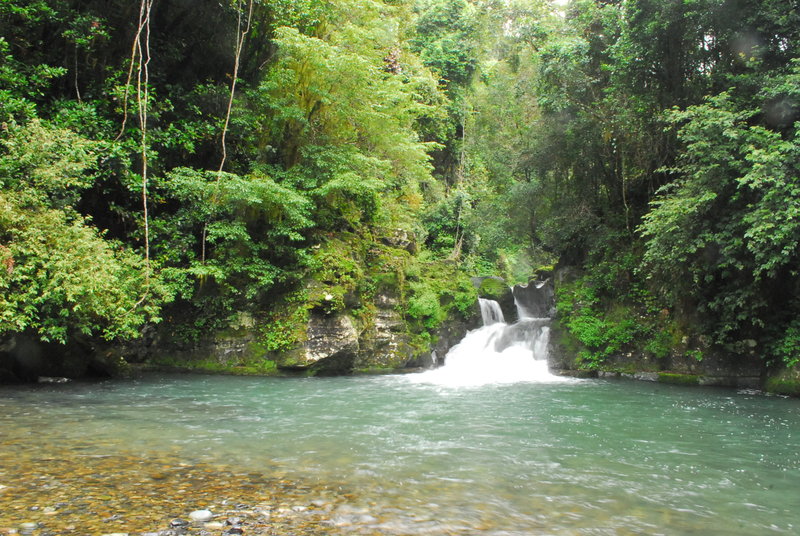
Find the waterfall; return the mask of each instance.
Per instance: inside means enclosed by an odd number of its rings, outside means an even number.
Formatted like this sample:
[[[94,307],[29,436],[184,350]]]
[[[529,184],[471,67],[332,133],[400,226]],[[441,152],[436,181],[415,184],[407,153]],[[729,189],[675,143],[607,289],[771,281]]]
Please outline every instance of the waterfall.
[[[442,367],[409,377],[415,383],[430,383],[453,387],[478,386],[492,384],[506,384],[522,382],[548,382],[571,381],[549,373],[547,360],[551,318],[531,316],[530,312],[551,311],[550,304],[527,303],[539,299],[530,297],[531,292],[542,294],[545,300],[551,299],[553,294],[541,293],[542,286],[515,287],[515,303],[520,316],[519,321],[506,325],[500,305],[494,300],[480,299],[479,303],[484,325],[470,332],[446,354]],[[519,300],[516,290],[521,287]],[[527,304],[521,304],[524,298]]]
[[[503,312],[498,302],[490,299],[479,298],[479,303],[483,324],[485,326],[500,322],[501,323],[505,323]]]

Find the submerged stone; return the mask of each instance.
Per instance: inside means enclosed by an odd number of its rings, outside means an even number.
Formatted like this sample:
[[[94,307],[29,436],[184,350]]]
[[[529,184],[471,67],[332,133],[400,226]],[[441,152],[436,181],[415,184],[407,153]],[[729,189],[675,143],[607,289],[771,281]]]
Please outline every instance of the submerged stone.
[[[202,510],[197,510],[190,513],[189,516],[190,519],[195,522],[205,522],[210,520],[213,518],[213,514],[210,510],[204,509]]]

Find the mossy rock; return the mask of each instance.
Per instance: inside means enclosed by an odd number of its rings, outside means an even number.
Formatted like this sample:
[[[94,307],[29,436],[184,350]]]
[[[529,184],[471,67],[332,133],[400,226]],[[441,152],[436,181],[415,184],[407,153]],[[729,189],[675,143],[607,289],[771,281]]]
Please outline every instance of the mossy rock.
[[[768,378],[764,385],[764,389],[768,392],[780,395],[795,396],[800,397],[800,372],[794,369],[786,370],[775,376]]]
[[[492,277],[488,277],[481,280],[477,288],[479,297],[500,301],[506,297],[511,291],[508,285],[500,278]]]
[[[664,372],[658,372],[658,382],[663,383],[679,385],[698,385],[700,382],[700,376],[698,375]]]

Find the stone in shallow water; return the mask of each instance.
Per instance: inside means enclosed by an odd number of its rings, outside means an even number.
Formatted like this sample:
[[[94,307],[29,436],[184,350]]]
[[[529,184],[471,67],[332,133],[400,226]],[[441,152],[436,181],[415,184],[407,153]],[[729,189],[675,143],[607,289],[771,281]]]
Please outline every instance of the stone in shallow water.
[[[213,514],[210,510],[204,509],[202,510],[197,510],[190,513],[189,516],[190,519],[195,522],[204,522],[209,521],[213,518]]]

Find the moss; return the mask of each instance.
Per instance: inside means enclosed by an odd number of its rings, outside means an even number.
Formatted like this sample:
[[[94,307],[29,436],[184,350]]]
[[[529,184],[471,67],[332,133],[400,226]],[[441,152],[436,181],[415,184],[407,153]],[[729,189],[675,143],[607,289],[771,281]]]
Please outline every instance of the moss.
[[[333,314],[345,310],[345,297],[348,292],[347,287],[340,285],[325,285],[315,284],[308,287],[307,292],[307,302],[308,308],[328,314]]]
[[[800,379],[795,378],[791,378],[784,376],[772,377],[767,379],[765,385],[765,390],[771,393],[791,396],[800,397]]]
[[[488,299],[499,300],[509,293],[509,288],[503,280],[489,277],[483,280],[478,290],[479,295]]]
[[[395,367],[372,366],[353,370],[354,374],[365,375],[381,375],[395,373],[398,369]]]
[[[474,309],[478,294],[470,279],[454,264],[443,260],[425,261],[417,260],[420,275],[417,280],[409,282],[406,294],[407,298],[404,304],[404,314],[409,320],[411,331],[416,334],[428,333],[432,334],[448,318],[459,317],[467,320]]]
[[[171,356],[162,356],[148,361],[148,366],[153,368],[191,372],[202,372],[218,374],[268,376],[277,375],[278,371],[275,362],[267,359],[256,359],[240,362],[222,363],[212,358],[206,358],[193,360]]]
[[[609,373],[620,374],[634,374],[641,371],[635,367],[634,364],[628,364],[623,366],[612,366],[600,365],[596,370]]]
[[[696,385],[700,383],[700,376],[696,375],[665,372],[658,372],[658,380],[660,383],[664,383],[682,385]]]

